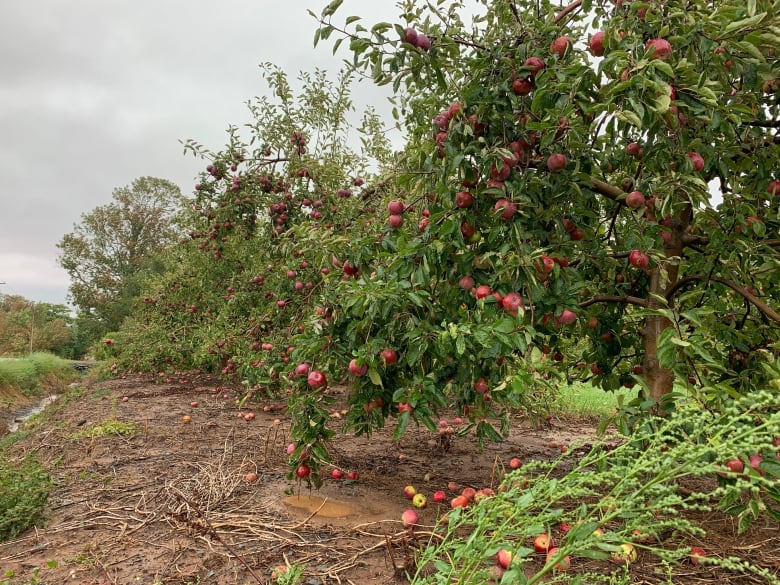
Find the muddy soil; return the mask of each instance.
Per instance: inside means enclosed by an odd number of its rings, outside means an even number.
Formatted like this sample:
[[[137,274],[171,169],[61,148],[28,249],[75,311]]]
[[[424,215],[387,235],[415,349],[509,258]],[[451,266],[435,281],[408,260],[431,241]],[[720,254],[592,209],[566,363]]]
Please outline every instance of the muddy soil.
[[[314,492],[285,478],[289,422],[281,403],[268,401],[237,407],[237,390],[188,377],[157,385],[152,378],[136,377],[85,384],[60,398],[11,451],[14,458],[34,453],[57,481],[49,501],[45,523],[12,542],[0,543],[0,583],[23,584],[268,584],[275,566],[297,563],[305,566],[305,585],[347,584],[381,585],[406,583],[403,567],[410,564],[416,543],[402,527],[400,514],[410,506],[402,491],[409,483],[427,494],[457,486],[496,487],[509,459],[550,459],[560,456],[562,446],[594,436],[595,428],[586,421],[554,420],[540,429],[518,417],[506,442],[479,447],[475,438],[461,436],[447,443],[426,429],[411,427],[400,441],[392,441],[392,426],[366,438],[337,433],[332,445],[335,466],[358,474],[357,480],[327,480],[321,490]],[[779,527],[761,521],[739,538],[733,521],[712,513],[699,519],[708,532],[707,550],[712,554],[746,556],[778,572]],[[758,583],[762,581],[709,568],[686,566],[677,573],[674,583]],[[630,567],[634,583],[665,583],[653,561],[640,559]],[[420,512],[421,524],[432,526],[444,508],[432,504]],[[345,388],[330,390],[343,396]],[[253,420],[241,416],[254,411]]]

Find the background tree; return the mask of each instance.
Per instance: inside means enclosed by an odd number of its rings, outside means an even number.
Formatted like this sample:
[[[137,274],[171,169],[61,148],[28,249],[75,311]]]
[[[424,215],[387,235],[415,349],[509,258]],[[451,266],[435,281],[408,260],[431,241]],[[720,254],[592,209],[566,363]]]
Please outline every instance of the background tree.
[[[64,235],[58,246],[61,251],[59,262],[71,278],[70,293],[74,305],[78,308],[81,327],[94,340],[106,332],[117,329],[125,316],[130,312],[131,300],[138,294],[137,275],[149,267],[152,256],[174,241],[180,233],[174,220],[181,207],[182,199],[179,187],[167,180],[150,177],[140,177],[129,186],[115,189],[112,195],[113,201],[82,215],[82,222],[74,226],[74,232]]]
[[[64,357],[71,357],[70,348],[72,341],[72,325],[73,319],[67,306],[44,303],[35,303],[19,295],[3,295],[0,299],[0,355],[21,356],[34,352],[45,351]]]

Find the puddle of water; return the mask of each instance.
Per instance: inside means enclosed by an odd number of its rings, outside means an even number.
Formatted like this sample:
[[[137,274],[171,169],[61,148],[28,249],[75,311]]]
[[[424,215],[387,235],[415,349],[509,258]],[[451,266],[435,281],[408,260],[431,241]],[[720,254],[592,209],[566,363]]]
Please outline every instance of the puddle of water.
[[[317,516],[328,518],[340,518],[348,516],[354,512],[353,508],[349,505],[344,503],[316,496],[304,495],[294,495],[283,499],[284,504],[291,507],[301,509],[311,514],[316,512]]]
[[[48,406],[58,399],[58,395],[51,395],[41,400],[37,405],[19,410],[15,414],[13,418],[7,426],[9,434],[18,431],[20,425],[31,417],[43,411]]]

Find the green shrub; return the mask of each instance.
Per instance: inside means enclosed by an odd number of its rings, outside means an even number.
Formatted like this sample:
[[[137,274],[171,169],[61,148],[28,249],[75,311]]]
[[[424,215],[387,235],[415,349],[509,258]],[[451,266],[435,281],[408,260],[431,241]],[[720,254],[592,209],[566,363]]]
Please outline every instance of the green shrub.
[[[0,461],[0,541],[9,540],[15,538],[40,521],[52,486],[52,480],[37,460],[33,458],[28,458],[20,462],[10,461],[4,458]]]
[[[704,531],[689,514],[720,510],[735,517],[739,532],[747,531],[752,521],[765,515],[780,520],[778,480],[780,473],[777,439],[780,435],[780,399],[776,391],[757,391],[717,413],[690,402],[668,418],[652,418],[618,446],[603,442],[583,452],[574,448],[554,462],[531,462],[506,476],[497,494],[469,507],[451,511],[447,523],[437,527],[441,537],[421,552],[412,581],[415,585],[483,584],[496,574],[496,555],[501,548],[511,553],[513,561],[500,583],[572,583],[577,577],[588,583],[629,583],[624,565],[605,574],[581,573],[582,559],[613,559],[625,544],[655,557],[672,572],[674,567],[690,557],[690,537],[704,538]],[[740,558],[708,557],[706,563],[759,577],[768,583],[780,583],[770,570]],[[530,547],[535,535],[552,534],[561,552],[547,563]],[[737,457],[744,462],[744,473],[728,472],[725,463]],[[572,558],[570,572],[560,572],[554,567],[564,555]],[[750,455],[761,454],[761,463],[752,467]]]

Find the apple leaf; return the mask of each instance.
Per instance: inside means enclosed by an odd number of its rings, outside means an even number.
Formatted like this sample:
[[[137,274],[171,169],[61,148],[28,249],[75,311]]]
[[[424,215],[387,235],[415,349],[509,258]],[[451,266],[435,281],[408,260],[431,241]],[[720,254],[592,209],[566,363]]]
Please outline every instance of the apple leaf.
[[[371,366],[368,371],[369,377],[373,384],[378,386],[383,387],[383,385],[381,377],[376,369]]]

